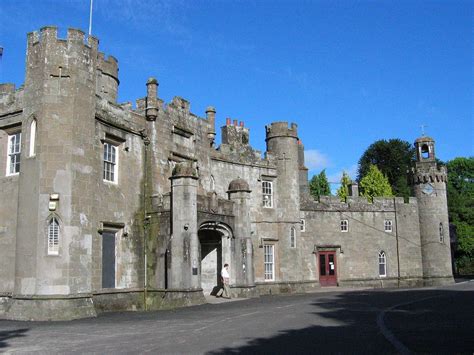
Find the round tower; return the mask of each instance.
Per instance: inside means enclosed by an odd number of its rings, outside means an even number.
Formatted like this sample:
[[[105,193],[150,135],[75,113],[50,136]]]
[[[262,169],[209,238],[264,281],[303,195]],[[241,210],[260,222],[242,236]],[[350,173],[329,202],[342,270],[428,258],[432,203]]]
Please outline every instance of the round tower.
[[[451,260],[449,228],[446,188],[447,176],[445,166],[438,167],[435,158],[434,140],[426,136],[422,136],[415,141],[416,156],[416,160],[413,178],[413,186],[418,202],[422,258],[423,276],[425,285],[436,285],[453,283]]]
[[[282,216],[298,223],[299,219],[299,155],[297,129],[297,125],[293,122],[289,127],[287,122],[275,122],[266,127],[266,135],[267,153],[275,159],[277,166],[277,172],[278,176],[276,189],[278,202],[275,207],[282,212]]]

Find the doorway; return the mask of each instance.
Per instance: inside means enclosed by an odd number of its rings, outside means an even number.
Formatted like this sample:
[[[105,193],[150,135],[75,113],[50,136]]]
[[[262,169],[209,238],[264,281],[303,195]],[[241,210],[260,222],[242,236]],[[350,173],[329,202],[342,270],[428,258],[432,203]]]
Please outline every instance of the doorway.
[[[200,243],[201,263],[201,284],[204,294],[211,294],[214,289],[221,283],[220,278],[220,271],[222,267],[222,236],[219,232],[210,230],[200,230],[198,234]]]
[[[337,273],[336,252],[334,251],[321,251],[318,253],[319,261],[319,280],[321,286],[337,286]]]

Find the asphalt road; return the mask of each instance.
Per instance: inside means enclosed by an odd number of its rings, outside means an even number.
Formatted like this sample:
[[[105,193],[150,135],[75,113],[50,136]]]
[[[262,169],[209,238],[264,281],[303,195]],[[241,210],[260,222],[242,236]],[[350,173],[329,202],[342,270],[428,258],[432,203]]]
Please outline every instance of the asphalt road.
[[[169,311],[147,312],[108,313],[94,319],[65,322],[28,322],[0,321],[0,352],[13,353],[98,353],[102,354],[131,353],[227,354],[330,353],[458,353],[474,354],[474,282],[465,282],[448,287],[398,290],[364,290],[352,291],[335,289],[303,295],[269,296],[254,299],[198,306]]]

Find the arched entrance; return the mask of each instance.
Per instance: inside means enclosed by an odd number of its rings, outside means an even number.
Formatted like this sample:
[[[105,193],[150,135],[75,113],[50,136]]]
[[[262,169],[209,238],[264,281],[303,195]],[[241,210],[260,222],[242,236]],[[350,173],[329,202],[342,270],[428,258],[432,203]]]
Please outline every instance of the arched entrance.
[[[217,286],[221,285],[220,272],[225,262],[231,263],[231,246],[232,231],[228,225],[218,222],[211,221],[202,223],[199,229],[198,234],[200,245],[201,271],[201,284],[204,294],[211,294],[214,289],[215,292]]]

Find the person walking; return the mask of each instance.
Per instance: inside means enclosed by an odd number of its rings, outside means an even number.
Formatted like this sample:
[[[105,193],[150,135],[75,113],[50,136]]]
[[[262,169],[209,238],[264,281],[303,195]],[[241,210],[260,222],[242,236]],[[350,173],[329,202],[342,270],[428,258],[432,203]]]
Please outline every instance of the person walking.
[[[230,279],[229,270],[228,272],[229,265],[226,263],[225,263],[223,268],[222,269],[221,274],[224,290],[224,292],[223,297],[229,299],[231,298],[230,293]]]

